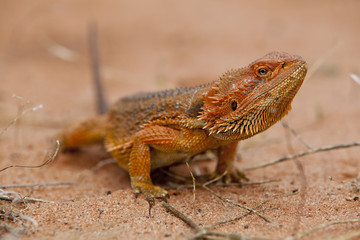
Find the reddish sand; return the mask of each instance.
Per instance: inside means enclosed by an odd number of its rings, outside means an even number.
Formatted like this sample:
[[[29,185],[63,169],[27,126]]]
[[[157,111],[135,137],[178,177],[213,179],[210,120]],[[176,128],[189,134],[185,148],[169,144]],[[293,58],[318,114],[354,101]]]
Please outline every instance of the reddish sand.
[[[66,123],[95,115],[95,104],[87,40],[87,24],[95,20],[98,26],[102,73],[108,100],[112,102],[122,96],[137,92],[200,84],[214,80],[227,69],[243,66],[272,50],[280,50],[298,54],[308,61],[310,71],[307,79],[294,101],[291,113],[284,119],[311,147],[315,147],[360,141],[360,85],[350,78],[350,73],[360,74],[360,1],[254,1],[245,3],[240,1],[165,1],[90,1],[2,0],[0,11],[0,128],[4,129],[12,121],[23,104],[30,100],[25,109],[43,104],[44,108],[34,112],[29,111],[0,138],[0,169],[12,164],[33,165],[41,163],[49,150],[53,149],[56,137]],[[96,163],[107,156],[101,148],[94,148],[74,154],[60,154],[52,164],[37,169],[13,168],[0,173],[0,185],[58,182],[72,182],[76,185],[4,189],[18,192],[22,195],[52,201],[52,203],[31,203],[12,207],[13,211],[18,211],[36,221],[37,226],[23,219],[24,225],[0,221],[25,231],[20,237],[30,239],[173,239],[190,236],[195,231],[170,213],[158,202],[152,210],[152,218],[148,217],[148,205],[142,195],[136,200],[130,189],[128,174],[112,163],[95,170]],[[259,208],[267,207],[262,213],[275,223],[269,223],[254,214],[211,229],[218,232],[277,239],[282,239],[328,222],[351,219],[360,219],[360,202],[355,187],[360,184],[356,179],[360,171],[360,147],[313,154],[299,159],[304,170],[305,180],[294,160],[268,167],[246,172],[251,182],[275,179],[280,181],[265,184],[240,187],[210,187],[214,191],[231,200],[251,208],[267,199],[272,199]],[[239,151],[243,160],[237,163],[238,168],[248,167],[307,149],[304,145],[279,124],[267,131],[240,144]],[[243,214],[247,211],[222,201],[199,187],[196,193],[196,213],[193,212],[192,189],[170,190],[169,203],[185,214],[202,227]],[[330,226],[305,237],[304,239],[322,239],[339,236],[360,230],[358,222]],[[205,174],[213,169],[214,161],[192,166]],[[15,233],[6,231],[0,226],[0,236],[11,240]],[[297,190],[305,194],[291,194]],[[9,204],[4,205],[9,212]]]

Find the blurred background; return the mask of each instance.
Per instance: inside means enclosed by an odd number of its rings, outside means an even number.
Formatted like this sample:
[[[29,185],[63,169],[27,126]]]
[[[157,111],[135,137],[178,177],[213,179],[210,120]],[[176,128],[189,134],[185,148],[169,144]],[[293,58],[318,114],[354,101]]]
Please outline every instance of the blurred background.
[[[92,77],[90,67],[87,32],[89,22],[95,22],[98,27],[98,41],[103,79],[108,99],[112,102],[122,96],[133,92],[155,90],[181,86],[189,86],[214,80],[227,69],[243,66],[271,51],[278,50],[300,55],[307,60],[311,68],[317,62],[315,74],[304,86],[299,94],[309,94],[306,100],[315,105],[335,106],[327,101],[340,102],[342,93],[358,95],[360,91],[350,90],[356,86],[349,78],[350,71],[359,74],[360,52],[359,46],[360,40],[360,1],[352,1],[222,1],[192,0],[176,1],[159,0],[151,1],[114,1],[68,0],[58,1],[36,0],[2,0],[0,11],[0,89],[2,105],[12,104],[8,97],[15,94],[45,106],[44,112],[62,116],[64,112],[70,117],[86,114],[94,110]],[[358,104],[358,97],[346,103]]]
[[[283,51],[300,55],[308,62],[309,72],[306,80],[293,102],[293,110],[283,120],[297,131],[308,145],[315,147],[360,141],[360,80],[356,80],[360,74],[360,0],[321,0],[317,1],[263,0],[248,1],[228,0],[156,0],[150,1],[96,0],[0,0],[0,131],[0,168],[15,164],[38,165],[66,123],[95,115],[95,98],[88,43],[88,25],[93,22],[97,26],[101,73],[107,99],[110,103],[128,94],[201,84],[216,80],[226,69],[242,67],[272,51]],[[190,233],[190,229],[174,217],[166,213],[159,203],[153,210],[155,218],[147,218],[147,202],[140,197],[136,202],[131,192],[127,173],[110,164],[97,171],[92,170],[103,155],[96,150],[75,155],[60,154],[56,161],[40,169],[10,169],[0,174],[1,184],[17,184],[59,181],[80,183],[66,188],[41,188],[17,189],[21,194],[56,201],[54,204],[28,204],[24,212],[39,222],[34,239],[42,234],[72,236],[82,235],[84,239],[104,237],[134,236],[142,239],[143,235],[159,239],[165,236],[177,237],[181,232]],[[305,230],[328,221],[359,217],[359,204],[355,201],[353,189],[359,189],[360,148],[342,150],[311,155],[301,159],[308,187],[305,201],[301,201],[299,195],[288,198],[286,194],[300,189],[303,178],[295,164],[291,161],[267,168],[249,172],[248,176],[252,181],[282,178],[279,182],[258,186],[239,188],[235,187],[219,188],[226,196],[253,206],[273,195],[280,196],[269,205],[282,207],[269,213],[269,217],[282,225],[267,224],[254,216],[222,227],[223,232],[240,232],[248,235],[282,237],[293,235],[295,225]],[[236,163],[239,169],[308,149],[278,123],[267,131],[241,143],[239,148],[243,161]],[[209,224],[235,216],[237,211],[200,191],[196,206],[205,210],[194,218]],[[181,207],[191,216],[192,191],[172,191],[171,203]],[[338,226],[322,233],[326,237],[353,229],[358,231],[359,225]],[[207,171],[215,166],[214,161],[206,167]],[[296,222],[295,216],[301,216],[303,222]],[[98,209],[105,209],[101,219]],[[35,112],[33,107],[44,106]],[[19,116],[17,124],[10,124]]]

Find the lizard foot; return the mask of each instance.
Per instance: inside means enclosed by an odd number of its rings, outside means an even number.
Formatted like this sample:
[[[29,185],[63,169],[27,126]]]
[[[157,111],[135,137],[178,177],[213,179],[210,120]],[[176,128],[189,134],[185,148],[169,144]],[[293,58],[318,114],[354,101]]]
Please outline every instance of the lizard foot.
[[[145,197],[149,204],[149,215],[151,218],[151,209],[155,204],[155,199],[157,198],[167,202],[167,198],[169,198],[169,196],[168,192],[164,189],[158,186],[153,185],[152,183],[137,182],[133,183],[132,181],[132,189],[135,194],[137,198],[141,192]]]
[[[212,180],[219,178],[218,180],[223,182],[227,184],[230,183],[240,183],[244,181],[244,180],[247,181],[249,180],[244,173],[237,169],[231,168],[233,169],[229,169],[224,172],[220,173],[217,171],[216,171],[212,174],[211,174],[209,179]]]

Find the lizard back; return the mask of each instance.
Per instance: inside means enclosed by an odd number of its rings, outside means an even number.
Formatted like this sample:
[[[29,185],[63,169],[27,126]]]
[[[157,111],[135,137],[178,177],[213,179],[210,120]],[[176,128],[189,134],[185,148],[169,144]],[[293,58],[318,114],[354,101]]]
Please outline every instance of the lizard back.
[[[175,89],[146,93],[139,93],[122,98],[114,104],[110,110],[107,128],[117,138],[131,138],[143,125],[155,120],[164,119],[179,119],[185,116],[188,118],[195,118],[200,114],[203,103],[201,99],[200,100],[202,94],[210,85],[210,84],[193,87]]]

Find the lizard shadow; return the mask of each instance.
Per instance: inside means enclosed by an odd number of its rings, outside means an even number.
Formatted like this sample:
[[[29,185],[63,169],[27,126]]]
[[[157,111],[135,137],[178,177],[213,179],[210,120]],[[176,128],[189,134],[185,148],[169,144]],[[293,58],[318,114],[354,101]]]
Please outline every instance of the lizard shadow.
[[[73,151],[62,152],[58,157],[59,157],[58,161],[64,171],[69,171],[74,174],[78,176],[77,182],[92,182],[97,185],[110,190],[111,191],[130,187],[130,180],[127,172],[120,167],[118,165],[108,152],[106,152],[105,148],[101,146],[93,146]]]

